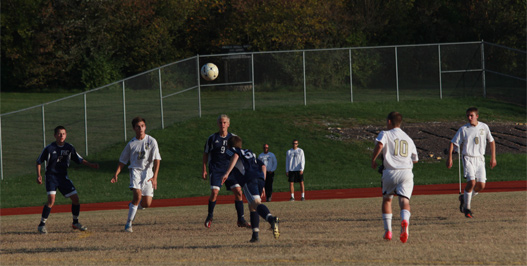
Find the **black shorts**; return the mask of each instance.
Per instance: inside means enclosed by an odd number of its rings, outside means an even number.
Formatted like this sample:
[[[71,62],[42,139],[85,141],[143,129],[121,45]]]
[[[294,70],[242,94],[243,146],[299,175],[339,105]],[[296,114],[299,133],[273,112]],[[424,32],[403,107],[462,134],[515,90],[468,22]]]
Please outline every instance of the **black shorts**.
[[[303,182],[304,180],[303,174],[300,174],[300,171],[290,171],[288,175],[288,178],[289,182],[293,182],[297,183],[299,182]]]

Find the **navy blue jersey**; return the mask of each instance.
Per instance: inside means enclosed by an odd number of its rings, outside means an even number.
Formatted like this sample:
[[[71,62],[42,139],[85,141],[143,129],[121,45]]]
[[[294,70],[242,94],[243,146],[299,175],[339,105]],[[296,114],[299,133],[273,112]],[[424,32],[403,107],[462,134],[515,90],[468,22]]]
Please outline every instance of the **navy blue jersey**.
[[[224,173],[227,169],[229,164],[230,158],[226,153],[228,140],[234,135],[229,132],[225,137],[221,137],[219,133],[214,133],[208,138],[204,148],[204,152],[208,154],[209,170],[210,173],[219,172]]]
[[[49,145],[45,147],[40,155],[37,160],[37,164],[42,164],[45,160],[47,163],[46,174],[50,174],[67,175],[67,170],[72,160],[77,163],[82,163],[83,159],[76,151],[74,147],[70,144],[65,142],[63,146],[58,146],[56,142],[54,142]]]
[[[235,153],[239,155],[239,158],[234,168],[239,172],[234,176],[240,185],[242,186],[252,180],[256,179],[260,179],[264,180],[265,178],[262,168],[263,162],[257,158],[255,154],[251,150],[245,149],[241,149],[234,147],[228,149],[227,153],[231,158]]]

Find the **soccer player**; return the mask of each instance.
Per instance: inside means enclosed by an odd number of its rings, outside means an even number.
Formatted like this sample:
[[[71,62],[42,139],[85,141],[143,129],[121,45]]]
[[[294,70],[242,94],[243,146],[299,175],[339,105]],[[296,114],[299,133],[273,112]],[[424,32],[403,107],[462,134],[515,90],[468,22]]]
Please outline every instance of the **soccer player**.
[[[229,158],[226,154],[228,140],[235,135],[227,131],[230,125],[230,119],[227,115],[223,114],[217,118],[217,123],[219,131],[209,136],[205,144],[202,162],[202,177],[205,181],[207,178],[207,163],[209,164],[210,178],[210,186],[211,192],[208,204],[208,214],[204,223],[205,227],[210,228],[212,223],[214,210],[218,194],[221,187],[223,185],[222,178],[229,164]],[[233,177],[224,182],[228,190],[231,190],[235,197],[235,206],[238,218],[237,223],[238,227],[243,227],[250,228],[250,224],[244,219],[244,210],[241,187]]]
[[[65,141],[67,136],[67,130],[62,126],[57,126],[54,130],[54,136],[56,141],[45,147],[36,162],[37,180],[37,184],[42,184],[41,165],[43,162],[47,162],[45,174],[46,179],[47,201],[43,208],[40,224],[38,226],[38,231],[42,234],[47,234],[47,230],[45,225],[55,201],[57,188],[61,192],[64,197],[71,199],[72,203],[71,209],[73,218],[72,228],[82,231],[86,231],[87,227],[79,223],[78,218],[80,211],[80,203],[77,191],[69,177],[67,171],[71,161],[88,166],[95,169],[99,168],[98,163],[91,163],[84,159],[78,154],[73,146]]]
[[[129,168],[130,182],[129,187],[133,194],[133,198],[129,205],[128,218],[124,230],[127,232],[133,232],[132,224],[140,203],[142,208],[146,208],[151,206],[153,196],[154,192],[157,188],[157,181],[161,157],[156,139],[146,133],[146,120],[139,116],[132,119],[132,125],[135,132],[136,136],[130,140],[122,152],[119,159],[119,164],[113,177],[110,182],[115,184],[118,180],[118,176],[122,169],[130,162]]]
[[[382,178],[382,190],[383,194],[382,213],[382,217],[384,224],[385,233],[383,238],[387,240],[392,240],[392,203],[393,195],[397,195],[399,199],[400,212],[401,218],[401,232],[400,239],[402,243],[406,243],[408,239],[409,233],[408,229],[410,216],[410,200],[413,190],[413,164],[418,162],[418,156],[416,147],[412,139],[400,128],[402,121],[402,115],[397,112],[391,112],[387,118],[387,130],[380,132],[376,139],[376,145],[373,152],[371,163],[372,169],[377,169],[376,159],[382,151],[384,162],[384,168]]]
[[[448,158],[446,162],[447,169],[451,169],[453,163],[452,156],[454,146],[461,147],[464,172],[464,176],[467,181],[464,191],[464,194],[459,196],[460,206],[460,211],[468,218],[472,218],[471,205],[472,198],[485,188],[486,178],[485,160],[484,158],[487,141],[489,142],[491,154],[490,166],[492,170],[497,164],[495,150],[495,143],[489,128],[487,124],[478,121],[479,115],[477,107],[471,107],[466,110],[466,115],[468,122],[458,130],[450,144]]]
[[[277,162],[276,157],[273,153],[269,151],[269,146],[267,143],[263,145],[263,151],[258,157],[258,159],[262,161],[265,165],[266,166],[266,170],[265,189],[266,201],[269,202],[272,200],[273,186],[274,177],[274,173],[277,167]]]
[[[243,192],[249,204],[250,212],[250,219],[253,233],[250,242],[259,242],[259,216],[263,217],[271,226],[275,239],[279,239],[279,232],[278,225],[279,219],[271,214],[267,206],[261,203],[261,195],[264,189],[266,168],[265,164],[260,160],[256,156],[251,150],[242,149],[242,139],[237,136],[232,136],[228,142],[228,146],[227,155],[231,157],[229,166],[222,178],[222,183],[226,181],[230,178],[234,177],[243,188]],[[229,176],[234,169],[235,172],[229,178]]]
[[[293,147],[287,151],[286,156],[286,175],[290,184],[290,190],[291,196],[290,201],[295,201],[294,192],[294,183],[300,183],[301,193],[301,200],[304,201],[305,197],[304,176],[303,176],[305,165],[305,160],[304,151],[298,147],[299,143],[297,139],[294,139],[292,143]]]

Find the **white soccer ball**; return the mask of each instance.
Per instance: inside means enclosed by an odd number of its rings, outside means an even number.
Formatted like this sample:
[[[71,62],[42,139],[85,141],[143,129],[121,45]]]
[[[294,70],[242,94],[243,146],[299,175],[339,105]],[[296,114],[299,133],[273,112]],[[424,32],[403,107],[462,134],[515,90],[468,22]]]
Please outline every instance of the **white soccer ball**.
[[[210,81],[214,80],[218,77],[219,73],[219,71],[216,65],[212,63],[208,63],[204,65],[203,65],[201,69],[201,74],[202,78],[208,81]]]

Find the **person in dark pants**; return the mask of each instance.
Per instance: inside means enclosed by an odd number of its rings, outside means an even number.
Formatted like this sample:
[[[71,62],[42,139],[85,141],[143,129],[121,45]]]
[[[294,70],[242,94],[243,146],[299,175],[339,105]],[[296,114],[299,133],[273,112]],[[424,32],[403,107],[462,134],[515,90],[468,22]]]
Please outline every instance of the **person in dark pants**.
[[[269,146],[267,143],[263,145],[263,152],[257,157],[265,164],[266,168],[265,190],[266,202],[270,202],[272,198],[273,189],[274,173],[277,167],[277,161],[276,157],[273,153],[269,151]]]

